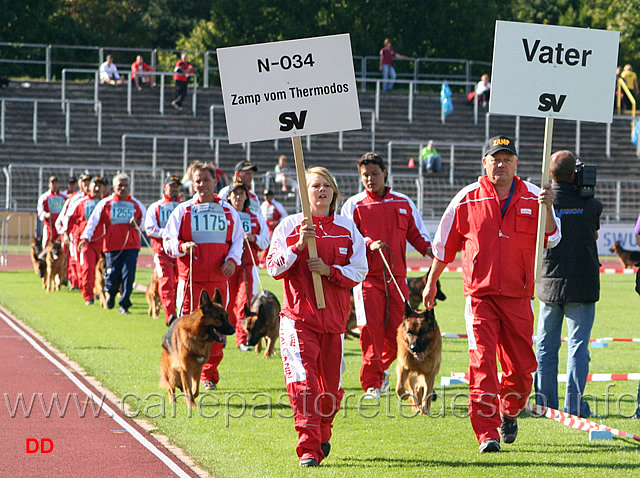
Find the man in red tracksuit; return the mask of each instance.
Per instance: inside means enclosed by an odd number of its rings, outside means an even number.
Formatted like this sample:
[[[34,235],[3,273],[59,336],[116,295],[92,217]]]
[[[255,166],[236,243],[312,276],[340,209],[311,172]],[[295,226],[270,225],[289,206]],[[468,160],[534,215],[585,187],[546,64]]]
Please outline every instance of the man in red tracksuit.
[[[283,305],[280,317],[280,345],[286,386],[293,412],[298,439],[296,450],[301,467],[317,466],[329,454],[333,418],[338,411],[344,392],[341,386],[341,365],[343,361],[343,340],[350,304],[350,289],[363,280],[367,271],[364,241],[353,222],[345,217],[335,214],[335,205],[340,195],[332,175],[325,168],[315,167],[307,171],[307,182],[313,225],[307,224],[302,213],[286,217],[274,231],[267,266],[268,273],[276,279],[283,279]],[[317,309],[312,276],[315,271],[321,276],[326,308]],[[311,259],[307,245],[311,237],[315,237],[318,258]]]
[[[60,193],[59,181],[57,176],[50,176],[48,185],[49,189],[39,197],[37,205],[37,213],[39,220],[43,223],[42,244],[43,251],[48,243],[56,240],[59,236],[57,229],[55,227],[55,223],[64,206],[66,197]]]
[[[462,251],[462,273],[466,300],[465,315],[469,345],[469,407],[471,423],[479,443],[480,453],[500,451],[500,437],[506,443],[514,443],[518,432],[517,415],[524,407],[533,382],[532,374],[536,369],[536,358],[532,347],[533,323],[534,266],[539,204],[546,206],[545,247],[554,247],[561,240],[560,225],[552,207],[554,195],[550,185],[542,189],[515,176],[518,160],[516,149],[512,139],[505,136],[497,136],[487,141],[482,162],[487,174],[461,190],[445,210],[433,242],[434,260],[423,294],[424,305],[430,310],[434,304],[437,280],[447,264],[453,261],[458,251]],[[502,380],[498,381],[496,356],[500,361],[503,373]]]
[[[107,308],[112,309],[115,305],[115,298],[122,284],[121,298],[119,302],[119,313],[123,315],[130,314],[129,309],[131,305],[130,297],[133,290],[138,255],[140,248],[140,240],[139,227],[146,213],[146,208],[134,197],[129,194],[129,177],[123,173],[115,175],[112,181],[114,193],[100,201],[95,207],[80,238],[79,248],[82,248],[86,243],[90,242],[101,233],[101,225],[105,227],[105,238],[103,244],[106,260],[105,288],[107,301]]]
[[[269,246],[269,230],[262,216],[255,213],[249,207],[250,200],[246,186],[241,182],[234,182],[229,189],[228,201],[237,211],[243,227],[244,239],[244,245],[242,259],[242,264],[229,279],[229,305],[227,309],[230,323],[236,328],[236,345],[240,351],[248,351],[252,349],[247,344],[247,335],[241,325],[242,320],[245,316],[244,311],[245,304],[250,305],[253,297],[254,282],[253,273],[254,264],[257,264],[258,253]]]
[[[175,83],[175,97],[171,104],[175,109],[179,110],[182,108],[182,104],[188,92],[188,88],[189,76],[194,73],[194,69],[192,63],[189,62],[188,57],[188,53],[185,52],[177,62],[174,69],[174,74],[173,78]]]
[[[366,241],[369,270],[367,277],[361,284],[361,293],[357,287],[354,292],[363,358],[360,379],[366,398],[379,399],[381,392],[388,391],[389,367],[397,355],[397,328],[402,322],[405,308],[403,300],[394,284],[380,254],[384,254],[406,299],[409,293],[406,281],[406,245],[407,241],[423,256],[431,256],[431,239],[413,201],[405,195],[393,191],[386,185],[387,173],[383,159],[375,153],[366,153],[356,162],[365,191],[348,199],[341,210],[343,215],[353,220]]]
[[[103,241],[105,234],[105,227],[103,223],[94,233],[90,242],[82,242],[82,247],[79,251],[79,268],[80,288],[84,299],[87,306],[94,304],[95,269],[101,253]],[[90,217],[97,204],[102,198],[102,188],[100,184],[101,178],[95,177],[90,183],[87,194],[83,195],[81,199],[73,203],[68,211],[67,232],[71,235],[77,237],[83,232]]]
[[[168,218],[180,202],[180,188],[182,184],[179,176],[170,176],[165,179],[163,189],[164,195],[162,199],[151,204],[147,211],[144,224],[146,232],[150,239],[154,254],[154,262],[158,277],[158,288],[167,326],[176,318],[176,289],[177,263],[175,258],[170,256],[164,251],[162,237]]]
[[[215,193],[215,167],[209,163],[196,162],[191,167],[191,174],[196,195],[192,199],[179,204],[168,219],[163,235],[164,250],[170,255],[177,258],[178,272],[177,304],[183,315],[190,313],[195,309],[201,292],[205,288],[212,298],[216,289],[222,294],[222,307],[227,307],[228,289],[228,281],[240,264],[243,246],[243,229],[237,212],[226,201],[222,201]],[[206,390],[215,390],[219,381],[218,366],[223,357],[223,343],[215,341],[212,345],[209,361],[204,364],[201,375],[202,386]]]

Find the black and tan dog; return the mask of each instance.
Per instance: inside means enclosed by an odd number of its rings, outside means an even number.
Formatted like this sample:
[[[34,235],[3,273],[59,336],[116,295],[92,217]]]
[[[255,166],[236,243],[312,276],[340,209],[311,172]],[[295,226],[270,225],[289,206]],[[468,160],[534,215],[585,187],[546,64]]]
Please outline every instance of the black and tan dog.
[[[95,273],[94,292],[94,296],[98,297],[100,305],[105,309],[107,309],[107,303],[105,291],[106,257],[105,259],[105,255],[102,251],[96,264]]]
[[[41,278],[44,278],[46,271],[46,264],[43,256],[42,251],[41,239],[34,237],[31,242],[30,249],[30,256],[35,273]]]
[[[615,253],[618,257],[625,269],[628,268],[633,268],[633,266],[638,266],[640,263],[640,251],[633,251],[622,248],[620,240],[615,242],[615,244],[608,250],[612,253]]]
[[[414,405],[413,409],[423,414],[429,414],[431,402],[437,397],[434,393],[434,382],[440,368],[442,343],[441,334],[433,310],[414,311],[406,302],[404,320],[398,329],[397,338],[398,349],[397,358],[397,378],[396,393],[401,400],[409,398]]]
[[[265,347],[265,352],[262,358],[268,358],[275,354],[275,344],[278,340],[279,334],[280,320],[279,316],[281,308],[279,301],[274,294],[269,291],[263,290],[254,297],[251,303],[251,307],[245,306],[245,319],[242,320],[242,326],[247,334],[247,345],[254,346],[257,353],[261,352],[262,348],[262,340],[264,337]]]
[[[427,272],[424,276],[413,278],[407,278],[407,282],[409,290],[409,295],[408,300],[411,308],[417,310],[422,302],[422,296],[424,288],[425,287],[429,272]],[[446,295],[441,291],[439,279],[437,282],[437,287],[436,300],[446,300]]]
[[[176,398],[175,391],[176,387],[183,391],[186,403],[190,406],[195,408],[195,399],[199,393],[199,380],[203,366],[209,359],[211,346],[214,341],[221,343],[225,342],[225,335],[232,335],[236,329],[230,324],[227,313],[222,305],[220,292],[216,289],[212,301],[206,290],[202,291],[199,301],[199,307],[192,313],[181,317],[173,322],[163,337],[162,349],[160,386],[168,389],[170,403],[174,403]]]
[[[148,304],[148,315],[154,319],[158,319],[159,317],[161,306],[161,301],[159,291],[159,278],[156,267],[154,267],[150,278],[150,282],[145,292],[146,300]]]
[[[43,287],[47,292],[58,291],[66,276],[66,262],[61,243],[58,241],[50,241],[45,248],[45,257],[46,271],[43,280]]]

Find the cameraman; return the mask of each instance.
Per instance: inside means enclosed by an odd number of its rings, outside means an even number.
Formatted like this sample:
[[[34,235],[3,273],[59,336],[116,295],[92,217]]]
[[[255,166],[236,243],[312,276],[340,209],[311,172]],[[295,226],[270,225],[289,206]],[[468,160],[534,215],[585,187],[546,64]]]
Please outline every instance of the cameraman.
[[[593,184],[582,185],[580,170],[576,168],[576,157],[569,151],[563,150],[551,155],[550,175],[555,198],[554,207],[561,220],[563,235],[559,244],[554,249],[544,249],[542,279],[538,289],[540,308],[538,323],[536,355],[538,364],[534,379],[537,405],[558,409],[558,352],[560,347],[563,316],[567,317],[568,337],[567,380],[564,411],[582,417],[592,416],[588,403],[582,400],[590,361],[588,346],[595,313],[595,302],[599,300],[599,260],[596,242],[600,225],[599,220],[603,207],[600,201],[592,197]]]

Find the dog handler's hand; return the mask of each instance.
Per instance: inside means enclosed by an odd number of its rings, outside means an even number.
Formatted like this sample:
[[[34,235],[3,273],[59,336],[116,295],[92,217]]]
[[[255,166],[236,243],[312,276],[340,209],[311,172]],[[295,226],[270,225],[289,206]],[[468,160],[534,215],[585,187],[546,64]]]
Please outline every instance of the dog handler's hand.
[[[189,253],[190,250],[194,250],[197,246],[198,245],[194,242],[190,241],[188,242],[186,242],[180,245],[180,250],[185,253]]]
[[[317,272],[323,276],[329,276],[331,272],[331,267],[325,263],[321,258],[308,258],[307,262],[310,272]]]
[[[78,244],[78,251],[80,251],[86,245],[88,241],[85,239],[81,239],[79,243]]]
[[[385,242],[384,242],[380,240],[375,240],[377,241],[373,241],[369,246],[370,251],[374,251],[382,249],[388,246],[387,245]]]
[[[236,267],[236,265],[234,261],[230,259],[225,261],[221,268],[221,272],[225,277],[229,277],[233,275],[235,271]]]
[[[428,278],[423,293],[423,303],[427,310],[432,310],[435,305],[435,303],[437,292],[437,282],[441,274],[444,270],[447,264],[435,258],[432,263]]]

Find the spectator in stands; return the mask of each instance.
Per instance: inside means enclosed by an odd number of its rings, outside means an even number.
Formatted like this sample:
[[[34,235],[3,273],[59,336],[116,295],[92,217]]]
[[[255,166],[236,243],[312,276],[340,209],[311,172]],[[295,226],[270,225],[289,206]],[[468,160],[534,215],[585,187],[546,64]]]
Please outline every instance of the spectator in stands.
[[[255,192],[251,188],[254,175],[258,168],[252,163],[248,161],[240,161],[235,166],[233,181],[236,182],[242,182],[247,189],[250,201],[250,209],[260,215],[260,202],[258,197]],[[229,186],[226,186],[220,190],[219,194],[220,198],[227,200],[229,190]]]
[[[579,188],[574,187],[576,162],[576,156],[567,150],[557,152],[550,157],[550,173],[554,195],[554,207],[561,221],[562,239],[556,247],[544,251],[541,280],[537,288],[537,294],[540,301],[536,347],[536,354],[538,366],[534,377],[536,404],[558,409],[558,356],[561,344],[563,321],[565,316],[568,333],[567,381],[564,405],[564,412],[589,419],[591,413],[589,405],[583,398],[589,367],[589,340],[595,316],[596,303],[599,299],[600,285],[597,239],[603,205],[599,200],[593,197],[582,197]]]
[[[483,74],[480,81],[478,83],[475,91],[476,95],[476,101],[484,107],[487,107],[490,95],[491,83],[489,82],[489,78],[488,74]]]
[[[380,64],[379,68],[383,76],[383,92],[391,91],[394,85],[394,82],[396,78],[396,72],[394,67],[393,60],[395,57],[407,60],[410,58],[400,54],[393,50],[391,41],[388,38],[384,40],[384,45],[380,52]]]
[[[184,52],[181,57],[177,62],[174,69],[174,74],[173,78],[175,83],[175,97],[171,104],[176,110],[180,110],[188,92],[189,75],[193,75],[194,71],[193,65],[188,60],[188,53]]]
[[[137,90],[141,90],[143,86],[153,86],[153,75],[146,74],[142,73],[145,71],[150,72],[154,71],[150,66],[145,63],[142,56],[138,55],[135,62],[133,62],[131,66],[132,76],[132,81],[135,83]]]
[[[190,168],[195,194],[193,198],[179,204],[168,219],[163,235],[164,250],[170,255],[177,258],[178,270],[177,305],[181,314],[189,314],[196,306],[202,290],[206,290],[212,298],[217,288],[222,297],[222,305],[226,306],[228,298],[228,281],[241,263],[243,244],[243,228],[238,214],[232,206],[215,194],[215,168],[211,163],[195,162]],[[209,361],[203,366],[201,377],[204,390],[216,390],[219,379],[218,366],[223,357],[223,343],[215,341],[212,345]]]
[[[95,207],[80,238],[79,248],[94,240],[94,236],[101,234],[102,226],[106,229],[103,247],[106,258],[106,267],[105,286],[108,309],[112,309],[115,305],[116,296],[122,284],[121,296],[119,303],[119,313],[123,315],[128,314],[131,303],[130,299],[135,278],[137,259],[141,245],[140,240],[139,227],[146,213],[145,206],[129,193],[129,177],[123,173],[115,175],[112,181],[114,193],[100,201]]]
[[[115,86],[125,84],[125,78],[120,76],[112,55],[107,55],[106,60],[100,67],[100,82],[108,84]]]
[[[43,252],[48,243],[58,239],[59,234],[55,226],[56,221],[63,208],[66,197],[60,193],[59,181],[57,176],[53,175],[49,178],[48,187],[49,189],[39,197],[37,204],[37,215],[43,225],[42,244]]]
[[[624,66],[622,73],[621,72],[620,76],[623,80],[633,96],[637,98],[640,91],[639,89],[637,75],[633,70],[631,65],[628,64]],[[630,98],[624,92],[622,97],[624,109],[628,110],[632,110],[632,103]]]
[[[433,242],[434,258],[423,294],[423,303],[428,310],[433,309],[436,293],[437,280],[448,264],[462,251],[462,275],[466,300],[465,315],[469,338],[469,415],[479,446],[479,453],[500,452],[500,437],[507,443],[514,443],[518,432],[517,416],[524,407],[529,396],[537,363],[532,346],[534,317],[531,302],[534,292],[534,269],[539,203],[548,209],[543,231],[545,247],[553,247],[561,240],[560,223],[553,210],[553,192],[549,184],[542,190],[515,175],[519,163],[513,139],[497,135],[486,142],[482,161],[486,174],[457,193],[443,214]],[[503,376],[498,378],[497,361],[501,363]]]
[[[274,194],[272,190],[265,189],[263,193],[264,200],[260,207],[262,215],[266,222],[269,232],[269,238],[271,238],[274,230],[283,218],[287,217],[289,215],[281,203],[274,199]],[[264,251],[260,258],[260,264],[264,264],[268,253],[268,246]]]
[[[423,162],[425,169],[427,173],[436,173],[440,171],[441,167],[441,158],[438,152],[434,146],[433,141],[430,140],[426,146],[422,148],[421,155],[421,159]]]
[[[389,391],[389,368],[397,355],[396,330],[403,320],[404,302],[395,287],[388,287],[389,273],[381,256],[382,252],[391,266],[404,296],[408,297],[406,254],[407,241],[422,255],[432,257],[431,238],[413,201],[405,195],[391,190],[387,185],[387,170],[384,160],[374,152],[364,153],[356,163],[365,191],[349,198],[342,208],[341,214],[353,221],[360,232],[365,237],[368,273],[361,285],[361,294],[355,293],[357,321],[360,331],[360,342],[363,356],[360,377],[361,384],[367,399],[379,399],[382,392]]]
[[[158,290],[160,295],[162,307],[165,314],[165,321],[168,327],[177,318],[176,308],[177,263],[175,258],[168,255],[163,246],[162,238],[167,221],[173,211],[180,202],[180,192],[182,184],[179,176],[170,176],[165,179],[163,189],[163,198],[151,204],[148,208],[144,223],[146,232],[150,239],[154,254],[153,259],[158,276]]]
[[[78,250],[80,258],[79,263],[79,269],[80,287],[86,306],[94,305],[95,268],[101,253],[103,240],[105,236],[105,225],[103,224],[93,235],[91,241],[80,241],[78,244]],[[101,177],[94,177],[89,184],[88,191],[81,199],[73,203],[69,212],[68,227],[68,232],[76,236],[82,233],[93,211],[98,203],[102,198],[102,188],[100,183]]]
[[[252,349],[247,344],[247,335],[240,324],[245,317],[244,309],[245,305],[250,305],[253,297],[254,281],[253,266],[258,263],[258,253],[268,248],[269,244],[269,231],[262,215],[250,210],[248,192],[246,186],[241,182],[235,182],[229,187],[228,201],[238,213],[244,232],[244,244],[241,265],[229,279],[229,303],[227,310],[231,324],[236,327],[236,345],[240,351],[248,351]]]
[[[278,159],[278,163],[275,167],[275,183],[280,184],[282,192],[288,192],[295,193],[298,188],[298,184],[295,178],[296,176],[296,172],[287,166],[287,159],[286,155],[281,155]]]

